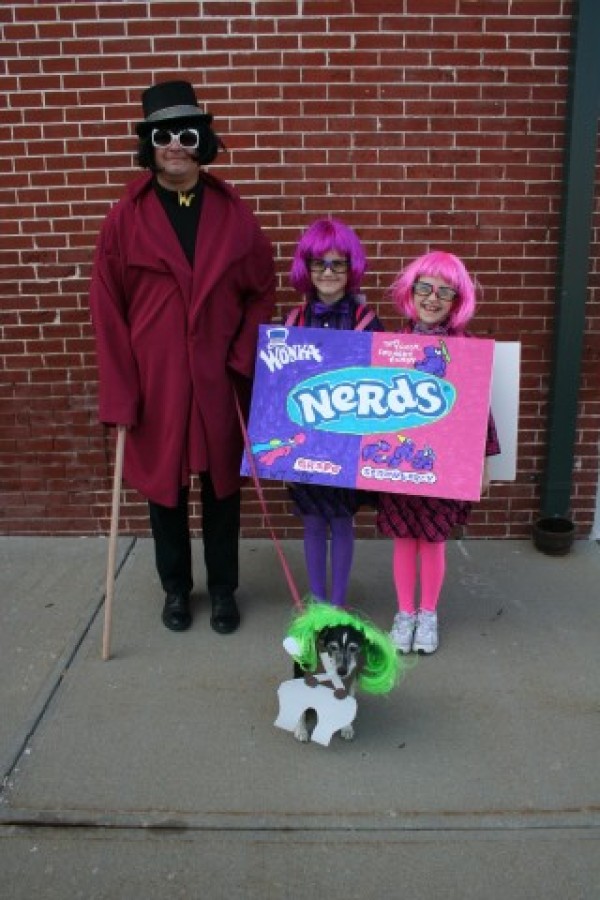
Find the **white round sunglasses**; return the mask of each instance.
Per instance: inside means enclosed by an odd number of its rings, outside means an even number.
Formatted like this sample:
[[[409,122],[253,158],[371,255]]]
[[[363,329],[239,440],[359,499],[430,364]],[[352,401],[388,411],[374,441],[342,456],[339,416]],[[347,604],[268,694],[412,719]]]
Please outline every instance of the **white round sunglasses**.
[[[186,128],[176,132],[168,129],[160,128],[154,128],[151,135],[152,145],[156,148],[165,148],[176,142],[184,149],[196,149],[199,145],[200,140],[199,131],[194,128]]]

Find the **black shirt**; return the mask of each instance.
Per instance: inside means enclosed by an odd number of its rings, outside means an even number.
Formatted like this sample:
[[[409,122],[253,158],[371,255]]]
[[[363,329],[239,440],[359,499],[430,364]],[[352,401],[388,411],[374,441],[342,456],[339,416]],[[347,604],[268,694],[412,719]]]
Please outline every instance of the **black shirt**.
[[[154,178],[153,185],[155,190],[177,235],[183,250],[192,268],[194,264],[195,245],[203,198],[203,185],[200,181],[189,191],[175,191],[164,188]]]

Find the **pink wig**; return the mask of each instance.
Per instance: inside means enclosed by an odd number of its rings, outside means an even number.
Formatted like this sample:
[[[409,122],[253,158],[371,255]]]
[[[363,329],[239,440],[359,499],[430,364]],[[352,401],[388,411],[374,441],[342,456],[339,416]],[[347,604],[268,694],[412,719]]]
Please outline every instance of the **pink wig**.
[[[414,302],[412,289],[415,282],[420,279],[427,280],[428,277],[438,277],[456,290],[458,295],[452,305],[448,318],[448,326],[461,333],[474,314],[476,302],[476,288],[474,283],[461,260],[451,253],[434,250],[418,258],[408,265],[397,277],[390,289],[391,296],[400,313],[413,322],[417,321],[418,317]]]
[[[360,241],[354,231],[339,220],[331,219],[321,219],[314,222],[302,236],[296,248],[290,271],[290,283],[300,293],[310,295],[314,290],[308,265],[310,258],[321,258],[324,254],[334,251],[347,257],[349,263],[347,288],[350,293],[358,292],[362,277],[366,269],[366,257]]]

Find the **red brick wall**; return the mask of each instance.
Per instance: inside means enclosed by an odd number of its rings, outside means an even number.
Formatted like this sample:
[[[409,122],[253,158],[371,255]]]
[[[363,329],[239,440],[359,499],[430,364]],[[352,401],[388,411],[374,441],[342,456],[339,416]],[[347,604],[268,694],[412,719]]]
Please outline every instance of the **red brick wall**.
[[[3,3],[0,7],[3,42],[0,101],[4,137],[0,144],[0,197],[3,204],[0,422],[0,530],[5,533],[92,534],[107,531],[113,437],[97,425],[95,356],[87,306],[87,288],[93,247],[101,220],[134,172],[132,125],[140,116],[140,90],[161,77],[188,77],[212,112],[229,150],[214,171],[235,183],[254,208],[277,248],[281,309],[293,300],[285,279],[292,248],[301,230],[320,214],[334,213],[356,228],[369,251],[370,271],[364,288],[390,328],[399,323],[384,294],[398,268],[433,245],[450,248],[463,257],[485,288],[475,328],[480,333],[523,342],[523,365],[519,468],[517,483],[495,486],[473,515],[469,535],[524,537],[537,510],[544,460],[571,21],[572,0],[347,0],[151,2]],[[598,463],[599,408],[598,219],[596,215],[588,323],[577,442],[572,514],[584,535],[592,522]],[[299,536],[298,522],[289,515],[282,488],[265,485],[274,523],[284,536]],[[122,514],[122,531],[146,533],[146,507],[134,491],[126,491]],[[267,535],[254,490],[245,490],[244,535]],[[372,516],[360,514],[360,535],[374,535]]]

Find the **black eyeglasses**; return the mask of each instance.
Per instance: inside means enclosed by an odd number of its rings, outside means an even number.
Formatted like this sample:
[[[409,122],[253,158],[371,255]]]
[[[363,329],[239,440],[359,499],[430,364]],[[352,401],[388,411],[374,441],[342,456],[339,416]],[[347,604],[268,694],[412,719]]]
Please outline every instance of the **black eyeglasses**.
[[[198,129],[188,128],[175,132],[168,129],[154,128],[152,131],[152,145],[157,148],[166,148],[176,141],[183,149],[196,149],[199,145],[200,138]]]
[[[318,273],[323,273],[328,269],[335,274],[344,274],[348,268],[348,260],[344,259],[338,259],[328,260],[320,258],[313,258],[308,261],[308,264],[310,271]]]
[[[457,291],[447,286],[442,286],[436,287],[430,283],[423,281],[418,281],[413,284],[413,291],[415,295],[422,297],[428,297],[433,293],[438,299],[444,302],[451,302],[455,300],[458,295]]]

